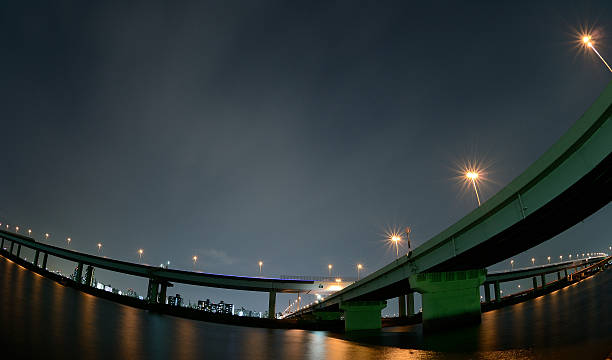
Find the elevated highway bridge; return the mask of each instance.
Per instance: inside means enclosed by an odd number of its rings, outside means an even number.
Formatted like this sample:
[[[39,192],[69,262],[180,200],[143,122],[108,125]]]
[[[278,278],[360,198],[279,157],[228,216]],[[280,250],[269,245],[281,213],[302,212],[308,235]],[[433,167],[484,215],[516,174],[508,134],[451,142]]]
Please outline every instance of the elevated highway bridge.
[[[385,300],[396,296],[401,298],[406,294],[418,290],[423,296],[423,313],[424,325],[433,327],[442,322],[469,319],[480,320],[479,295],[478,288],[486,279],[485,268],[542,243],[574,225],[608,204],[612,198],[612,82],[594,103],[559,140],[524,172],[482,205],[419,247],[357,282],[335,293],[308,310],[312,312],[344,311],[347,329],[366,329],[380,327],[380,310],[386,305]]]

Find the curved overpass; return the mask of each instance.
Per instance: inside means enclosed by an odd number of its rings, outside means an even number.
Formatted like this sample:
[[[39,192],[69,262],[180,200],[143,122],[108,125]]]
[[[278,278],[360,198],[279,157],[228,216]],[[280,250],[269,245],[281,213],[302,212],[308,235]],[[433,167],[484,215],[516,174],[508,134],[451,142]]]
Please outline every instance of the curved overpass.
[[[317,310],[330,309],[350,300],[383,300],[405,294],[410,288],[409,277],[417,273],[481,269],[524,251],[549,239],[577,223],[609,203],[612,196],[612,81],[595,102],[558,141],[523,173],[481,206],[407,255],[389,264],[363,279],[332,295],[311,309]],[[471,274],[461,276],[479,276]]]
[[[137,264],[103,257],[86,254],[57,247],[38,242],[31,238],[2,230],[0,230],[0,236],[4,248],[9,242],[14,244],[32,249],[42,256],[51,255],[83,265],[87,265],[120,273],[153,279],[159,282],[172,282],[211,287],[240,290],[268,292],[280,292],[289,293],[306,292],[320,289],[323,282],[319,281],[307,280],[282,279],[228,275],[194,272]],[[38,254],[34,260],[38,266]]]

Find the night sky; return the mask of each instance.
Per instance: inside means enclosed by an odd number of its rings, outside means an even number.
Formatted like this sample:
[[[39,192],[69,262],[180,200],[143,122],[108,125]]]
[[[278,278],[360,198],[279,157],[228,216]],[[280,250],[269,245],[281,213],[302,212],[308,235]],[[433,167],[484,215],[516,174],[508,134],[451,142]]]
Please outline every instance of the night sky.
[[[411,226],[413,243],[420,245],[473,210],[477,204],[473,192],[466,191],[455,177],[462,162],[477,161],[487,166],[488,182],[483,184],[481,197],[488,199],[528,167],[564,133],[594,101],[612,78],[598,58],[578,51],[575,28],[593,26],[599,53],[612,59],[611,1],[571,2],[390,2],[275,1],[159,2],[4,2],[0,3],[0,127],[2,143],[0,222],[32,229],[38,240],[48,231],[51,244],[64,246],[69,235],[72,249],[96,254],[99,241],[104,256],[138,262],[138,248],[144,248],[143,262],[156,265],[170,260],[172,268],[193,269],[192,256],[198,255],[198,271],[258,276],[257,260],[264,260],[264,275],[327,275],[327,264],[333,264],[335,276],[356,276],[355,264],[363,263],[367,274],[392,261],[396,253],[384,240],[385,227]],[[612,244],[611,205],[557,237],[514,258],[517,266],[527,266],[532,255],[542,264],[546,257],[605,250]],[[266,309],[267,294],[175,287],[189,299],[223,300],[259,310]],[[99,271],[98,279],[118,287],[136,286],[142,294],[146,282]],[[508,261],[490,269],[509,268]],[[278,309],[289,301],[281,297]]]

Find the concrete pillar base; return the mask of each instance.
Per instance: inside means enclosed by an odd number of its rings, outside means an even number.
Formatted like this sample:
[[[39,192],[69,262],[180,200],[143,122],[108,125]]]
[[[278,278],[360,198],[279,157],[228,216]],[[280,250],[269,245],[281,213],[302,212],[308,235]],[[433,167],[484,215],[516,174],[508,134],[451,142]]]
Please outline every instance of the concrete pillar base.
[[[276,292],[274,291],[270,291],[269,294],[269,298],[268,317],[270,319],[275,319],[276,317],[275,311],[276,309]]]
[[[90,286],[92,286],[93,279],[94,269],[91,265],[88,265],[86,269],[86,274],[85,285]]]
[[[366,330],[371,330],[380,329],[382,324],[381,319],[381,310],[387,306],[386,301],[350,301],[340,303],[340,309],[344,311],[345,325],[345,331]]]
[[[22,244],[18,244],[17,250],[17,254],[15,255],[19,258],[20,257],[21,245]]]
[[[11,249],[9,251],[10,254],[13,255],[13,247],[15,247],[15,242],[13,241],[11,241]]]
[[[406,296],[403,294],[398,297],[399,313],[399,317],[406,317]]]
[[[490,284],[491,283],[485,283],[484,286],[485,302],[487,302],[487,303],[491,301]]]
[[[39,267],[38,266],[40,251],[38,250],[36,250],[35,254],[34,263],[33,263],[35,267]]]
[[[411,316],[415,314],[414,297],[414,292],[409,292],[411,293],[407,294],[407,304],[408,312],[407,310],[408,316]]]
[[[158,297],[158,292],[159,282],[154,279],[149,279],[147,294],[147,302],[152,303],[157,303]]]
[[[80,284],[82,283],[82,281],[83,265],[84,264],[79,262],[77,266],[77,268],[74,281],[75,280],[78,284]]]
[[[486,277],[486,269],[430,273],[424,273],[413,275],[409,278],[411,288],[421,293],[423,301],[423,330],[428,331],[446,329],[451,325],[479,323],[481,318],[480,287],[484,282]]]
[[[44,253],[42,265],[41,267],[46,270],[47,269],[47,265],[48,255],[47,253]]]

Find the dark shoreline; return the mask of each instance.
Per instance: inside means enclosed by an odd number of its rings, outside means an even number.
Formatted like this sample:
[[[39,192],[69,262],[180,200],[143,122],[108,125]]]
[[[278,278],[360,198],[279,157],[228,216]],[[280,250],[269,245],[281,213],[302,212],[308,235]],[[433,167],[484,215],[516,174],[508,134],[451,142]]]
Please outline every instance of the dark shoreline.
[[[294,329],[331,331],[340,333],[344,332],[344,320],[328,320],[320,321],[305,319],[272,319],[210,313],[195,309],[180,307],[175,307],[164,304],[152,304],[140,299],[110,292],[81,284],[35,265],[10,253],[4,249],[0,249],[0,256],[61,285],[75,289],[91,295],[125,305],[161,314],[208,322],[233,325],[277,329]],[[481,304],[481,311],[486,312],[523,302],[559,290],[596,274],[600,270],[592,270],[583,277],[576,279],[563,278],[536,289],[532,289],[506,296],[497,301],[493,301]],[[420,313],[411,316],[391,318],[382,318],[382,326],[386,327],[419,324],[422,320]]]

